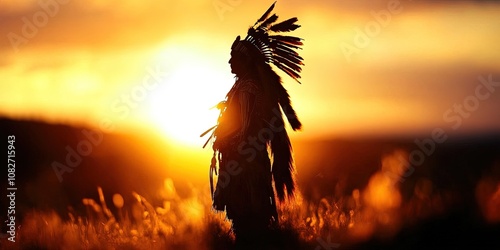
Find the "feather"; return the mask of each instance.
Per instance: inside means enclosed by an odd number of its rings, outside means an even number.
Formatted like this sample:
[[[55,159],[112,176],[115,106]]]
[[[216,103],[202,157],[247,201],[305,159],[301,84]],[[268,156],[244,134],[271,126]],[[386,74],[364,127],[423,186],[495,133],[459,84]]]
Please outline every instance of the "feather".
[[[300,77],[300,75],[289,68],[285,65],[278,63],[274,63],[276,67],[277,67],[283,71],[299,83],[301,82],[298,80]]]
[[[280,63],[282,63],[288,66],[295,71],[299,72],[297,73],[301,72],[301,68],[304,64],[302,62],[300,58],[297,58],[292,55],[287,54],[287,55],[282,56],[278,53],[275,53],[275,55],[273,59]]]
[[[276,0],[257,21],[253,26],[248,29],[246,40],[255,46],[259,51],[265,62],[273,64],[300,83],[297,79],[300,78],[301,67],[303,59],[295,50],[300,49],[303,44],[301,38],[292,36],[276,35],[271,35],[268,33],[272,31],[277,33],[282,32],[287,32],[295,30],[301,26],[297,24],[298,18],[294,17],[274,25],[278,18],[276,14],[271,14],[276,4]]]
[[[277,196],[280,201],[284,201],[286,196],[293,197],[295,189],[295,181],[293,176],[294,170],[293,160],[292,155],[292,150],[291,143],[286,130],[282,130],[276,134],[273,138],[271,142],[271,149],[273,156],[272,173],[275,185],[275,188]]]
[[[300,130],[302,126],[302,125],[298,118],[296,113],[291,104],[290,96],[289,95],[287,91],[283,86],[282,84],[277,84],[276,89],[277,87],[276,93],[277,91],[279,105],[280,105],[285,115],[293,130]]]
[[[295,17],[294,17],[274,25],[270,27],[270,30],[274,32],[287,32],[292,31],[300,27],[300,25],[294,23],[298,21],[299,20]]]
[[[303,59],[292,54],[286,53],[276,53],[275,51],[275,58],[279,61],[288,65],[295,70],[299,72],[301,71],[301,65],[303,65],[302,60]]]
[[[205,143],[202,148],[205,148],[206,146],[211,140],[214,136],[214,132],[212,132],[212,133],[209,137]]]
[[[268,39],[275,40],[276,40],[282,43],[287,44],[299,46],[303,45],[302,40],[301,38],[291,36],[273,35],[268,37],[270,38]]]
[[[297,56],[300,57],[296,49],[302,49],[296,45],[292,45],[280,42],[276,42],[272,44],[272,48],[281,50],[286,51],[286,52]]]
[[[275,55],[276,56],[272,59],[275,60],[272,62],[284,65],[291,70],[297,73],[299,73],[301,72],[301,68],[300,65],[296,64],[289,60],[283,57],[282,57]]]
[[[267,19],[263,22],[257,27],[257,30],[267,30],[271,24],[275,22],[278,18],[279,17],[275,14],[274,14],[269,18]]]
[[[208,129],[200,135],[200,137],[204,137],[207,133],[211,131],[217,127],[217,125],[214,125],[214,126]]]
[[[255,25],[263,21],[268,17],[270,13],[274,8],[276,1],[268,8],[268,9],[257,21],[254,25]]]
[[[288,43],[276,40],[272,40],[269,46],[272,48],[276,48],[280,47],[281,48],[285,48],[292,52],[292,53],[299,54],[294,50],[299,49],[303,49],[298,45],[290,44]]]
[[[300,121],[296,115],[294,110],[293,113],[294,115],[287,116],[287,119],[291,126],[294,131],[299,130],[302,128],[302,125]]]

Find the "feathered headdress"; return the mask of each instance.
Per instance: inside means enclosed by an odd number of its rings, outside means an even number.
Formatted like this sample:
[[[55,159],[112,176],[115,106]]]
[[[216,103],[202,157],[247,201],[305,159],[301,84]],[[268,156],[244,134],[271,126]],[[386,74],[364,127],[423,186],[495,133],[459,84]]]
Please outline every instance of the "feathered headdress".
[[[233,51],[237,51],[249,56],[251,56],[252,51],[258,50],[259,56],[263,58],[266,63],[272,63],[287,74],[300,83],[299,79],[300,75],[303,58],[295,51],[303,45],[301,38],[290,36],[271,34],[272,33],[289,32],[301,27],[297,23],[298,19],[294,17],[279,23],[275,23],[279,17],[275,14],[269,16],[274,8],[276,1],[268,9],[247,32],[247,36],[244,40],[240,40],[240,36],[237,37],[231,48]],[[255,48],[249,48],[250,43]]]

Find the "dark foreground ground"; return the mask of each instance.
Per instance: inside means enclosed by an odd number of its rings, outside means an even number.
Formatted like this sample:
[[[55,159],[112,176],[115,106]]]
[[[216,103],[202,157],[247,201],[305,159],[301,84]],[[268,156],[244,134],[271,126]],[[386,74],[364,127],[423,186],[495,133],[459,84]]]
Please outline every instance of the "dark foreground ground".
[[[385,137],[294,142],[298,179],[301,195],[292,206],[282,208],[282,227],[276,231],[277,249],[436,249],[449,248],[500,249],[500,133],[451,137],[442,143],[436,143],[428,155],[413,140],[426,137],[413,136],[394,138]],[[145,150],[144,146],[161,147],[163,143],[154,141],[151,137],[108,134],[59,182],[53,168],[54,162],[67,163],[68,147],[76,148],[81,141],[88,139],[82,131],[86,128],[0,119],[0,138],[16,135],[16,244],[9,243],[6,223],[2,223],[1,249],[234,249],[233,237],[223,215],[214,214],[210,209],[207,183],[194,181],[193,173],[179,174],[178,166],[165,166],[165,160],[177,157],[161,150]],[[3,197],[0,204],[0,221],[5,222],[9,203]],[[408,157],[418,149],[424,153],[422,162],[410,162]],[[7,173],[1,176],[1,196],[7,196]],[[401,159],[406,159],[413,168],[412,172],[402,170]]]

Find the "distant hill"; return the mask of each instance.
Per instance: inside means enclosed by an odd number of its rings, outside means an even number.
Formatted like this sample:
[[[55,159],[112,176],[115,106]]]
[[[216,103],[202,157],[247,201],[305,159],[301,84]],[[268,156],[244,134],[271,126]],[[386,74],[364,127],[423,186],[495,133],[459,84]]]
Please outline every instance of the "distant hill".
[[[149,140],[136,136],[113,134],[103,134],[100,142],[96,144],[92,143],[83,131],[91,131],[91,128],[75,127],[32,121],[19,121],[0,119],[0,137],[5,141],[1,144],[6,145],[7,135],[15,135],[16,165],[17,207],[18,213],[32,208],[43,209],[53,209],[62,214],[66,213],[68,205],[79,205],[83,197],[96,197],[96,189],[99,185],[110,195],[117,192],[124,194],[129,194],[133,191],[146,195],[154,192],[151,188],[161,186],[164,178],[164,172],[158,171],[167,169],[158,159],[165,159],[166,155],[160,155],[146,151],[151,145]],[[58,179],[54,166],[54,162],[58,162],[72,169],[72,172],[61,173],[62,181]],[[80,144],[81,163],[76,162],[74,155],[70,157],[75,167],[69,167],[66,161],[69,153],[73,150],[78,152]],[[2,187],[6,186],[7,176],[2,173]],[[1,209],[5,208],[5,200],[2,199]],[[5,188],[2,188],[2,198],[4,194]],[[99,137],[94,135],[96,142]],[[90,150],[85,146],[91,145]]]
[[[442,143],[435,143],[435,149],[427,156],[415,142],[415,138],[421,141],[426,137],[418,136],[365,138],[311,141],[292,142],[294,145],[296,161],[300,179],[303,183],[300,188],[309,196],[324,196],[336,192],[332,188],[338,187],[339,195],[349,194],[353,189],[364,187],[371,175],[381,167],[381,158],[400,148],[410,154],[419,151],[424,155],[423,163],[417,166],[408,161],[409,164],[414,165],[414,172],[406,178],[402,188],[408,188],[407,192],[411,193],[415,180],[421,177],[426,177],[432,179],[436,188],[451,189],[464,194],[471,195],[478,180],[486,174],[495,175],[500,173],[490,173],[494,166],[500,167],[500,134],[487,134],[485,135],[472,135],[451,137]],[[315,185],[306,184],[311,182]]]

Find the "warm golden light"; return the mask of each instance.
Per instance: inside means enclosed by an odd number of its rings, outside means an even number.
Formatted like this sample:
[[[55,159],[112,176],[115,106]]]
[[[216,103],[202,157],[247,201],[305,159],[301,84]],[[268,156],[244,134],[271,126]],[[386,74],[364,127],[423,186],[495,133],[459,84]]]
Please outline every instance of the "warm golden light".
[[[198,53],[191,52],[186,48],[177,48],[165,52],[162,56],[167,64],[170,64],[165,80],[151,93],[148,111],[150,119],[157,128],[169,138],[181,143],[193,146],[201,147],[209,136],[200,139],[200,134],[216,124],[217,119],[219,112],[214,106],[219,102],[223,100],[232,83],[231,75],[228,69],[221,69],[213,66],[213,59],[209,59]],[[178,58],[178,60],[172,60],[172,57]],[[171,62],[175,61],[175,65]]]
[[[58,0],[0,0],[0,131],[3,135],[4,165],[9,169],[0,176],[5,182],[0,207],[5,208],[0,244],[0,249],[178,249],[236,249],[235,232],[255,243],[270,244],[263,249],[367,249],[384,247],[400,249],[422,246],[438,249],[456,245],[482,249],[480,243],[500,245],[497,233],[500,229],[500,63],[500,1],[371,1],[277,1],[275,9],[279,23],[296,16],[301,27],[290,33],[269,34],[296,36],[304,41],[297,52],[304,62],[298,83],[270,61],[271,66],[280,77],[303,128],[294,132],[287,120],[285,125],[293,151],[296,193],[277,204],[270,234],[262,239],[254,229],[245,237],[246,226],[259,223],[262,218],[238,220],[240,215],[259,208],[259,193],[272,196],[277,186],[253,187],[254,171],[239,171],[241,167],[267,162],[258,152],[272,147],[274,152],[288,151],[287,146],[274,150],[280,134],[259,129],[257,139],[250,135],[233,151],[207,144],[220,113],[216,107],[236,82],[228,62],[236,36],[245,39],[251,26],[274,1],[175,1],[94,0],[80,1]],[[277,93],[257,94],[252,106],[273,104],[266,98]],[[251,190],[247,203],[239,205],[240,190]],[[221,200],[227,205],[224,212],[215,210],[213,202]],[[273,136],[271,147],[261,147],[263,137]],[[273,181],[286,177],[273,167]],[[271,163],[279,162],[279,154],[270,154]],[[225,191],[222,199],[212,187]],[[287,99],[279,95],[280,104]],[[276,90],[265,85],[263,90]]]

